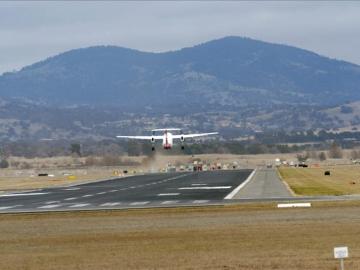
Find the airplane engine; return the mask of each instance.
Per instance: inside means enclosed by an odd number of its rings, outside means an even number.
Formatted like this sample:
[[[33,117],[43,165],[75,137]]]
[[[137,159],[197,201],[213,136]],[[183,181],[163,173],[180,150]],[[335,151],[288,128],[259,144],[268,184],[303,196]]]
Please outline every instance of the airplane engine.
[[[184,135],[181,135],[180,139],[182,143],[183,142],[185,141]]]
[[[153,151],[155,151],[155,138],[152,136],[151,138],[152,150]]]

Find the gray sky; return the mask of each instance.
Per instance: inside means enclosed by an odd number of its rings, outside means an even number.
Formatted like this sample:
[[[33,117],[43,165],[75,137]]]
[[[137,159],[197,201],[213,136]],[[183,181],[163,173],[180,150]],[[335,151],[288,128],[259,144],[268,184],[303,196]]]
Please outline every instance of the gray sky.
[[[155,52],[174,50],[230,35],[244,36],[265,41],[290,45],[311,50],[323,55],[360,64],[360,2],[238,2],[207,2],[203,1],[191,2],[76,2],[0,2],[0,73],[19,69],[24,66],[71,49],[96,45],[114,45]]]

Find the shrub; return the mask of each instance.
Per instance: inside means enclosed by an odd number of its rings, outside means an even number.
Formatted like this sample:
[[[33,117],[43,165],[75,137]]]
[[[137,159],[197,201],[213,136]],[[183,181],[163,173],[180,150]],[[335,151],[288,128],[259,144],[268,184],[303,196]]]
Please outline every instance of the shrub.
[[[9,167],[9,163],[6,159],[2,159],[0,162],[0,168],[8,168]]]

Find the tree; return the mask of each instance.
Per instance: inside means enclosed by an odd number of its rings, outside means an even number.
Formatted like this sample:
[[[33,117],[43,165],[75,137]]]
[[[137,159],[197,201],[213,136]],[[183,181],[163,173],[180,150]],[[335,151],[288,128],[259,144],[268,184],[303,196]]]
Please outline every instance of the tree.
[[[320,152],[318,157],[320,161],[322,161],[326,160],[326,154],[324,152]]]
[[[70,150],[72,154],[78,154],[76,155],[81,156],[81,145],[78,143],[74,143],[72,144],[71,145]]]
[[[328,156],[331,158],[338,159],[343,157],[343,153],[341,147],[340,147],[334,142],[333,142],[330,147]]]
[[[307,153],[303,154],[297,154],[297,158],[299,162],[306,162],[306,161],[309,157]]]
[[[9,166],[9,162],[5,159],[1,159],[0,164],[0,168],[8,168]]]

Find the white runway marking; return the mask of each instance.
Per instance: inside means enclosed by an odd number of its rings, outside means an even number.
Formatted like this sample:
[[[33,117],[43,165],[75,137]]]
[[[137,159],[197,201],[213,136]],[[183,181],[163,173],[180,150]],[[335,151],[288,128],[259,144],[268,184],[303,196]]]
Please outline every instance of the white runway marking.
[[[119,202],[114,202],[112,203],[106,203],[99,205],[102,206],[116,206],[122,204]]]
[[[233,186],[215,186],[211,187],[205,186],[207,187],[201,186],[197,186],[199,187],[182,187],[178,189],[181,190],[207,190],[224,189],[229,189]]]
[[[251,174],[250,174],[246,180],[237,187],[230,193],[223,199],[232,199],[240,190],[241,189],[249,182],[250,182],[254,175],[255,175],[256,171],[256,170],[257,169],[253,170]]]
[[[100,192],[98,193],[95,194],[101,195],[106,194],[106,192]]]
[[[77,197],[70,197],[72,198],[67,198],[63,200],[68,201],[69,201],[77,199]]]
[[[194,186],[206,186],[208,184],[203,184],[197,183],[199,184],[196,183],[191,185]]]
[[[117,192],[119,190],[116,189],[108,191],[112,193],[113,192]]]
[[[63,189],[67,191],[79,190],[80,188],[75,187],[77,188],[73,187],[75,188],[71,188]]]
[[[207,203],[210,201],[208,200],[194,200],[193,203],[196,204]]]
[[[51,204],[60,203],[60,201],[47,201],[49,202],[45,202],[45,204]]]
[[[91,197],[95,195],[92,194],[89,194],[81,196],[85,198],[87,197]]]
[[[170,201],[172,200],[168,201],[164,201],[160,204],[166,205],[171,204],[175,204],[180,201],[174,200]]]
[[[0,207],[0,211],[3,210],[9,209],[21,206],[23,205],[15,205],[13,206],[6,206]]]
[[[133,206],[141,205],[145,205],[151,202],[147,201],[145,202],[134,202],[129,204]]]
[[[68,207],[72,208],[79,208],[84,207],[90,205],[89,203],[84,203],[80,204],[75,204]]]
[[[158,196],[176,196],[181,194],[179,193],[162,193],[160,194],[156,195]]]
[[[42,209],[49,209],[56,208],[61,206],[61,204],[50,204],[52,205],[47,205],[39,207],[37,208]]]
[[[41,195],[48,194],[50,193],[39,192],[36,192],[32,193],[16,193],[8,194],[0,195],[0,197],[9,197],[24,196],[30,196]]]

